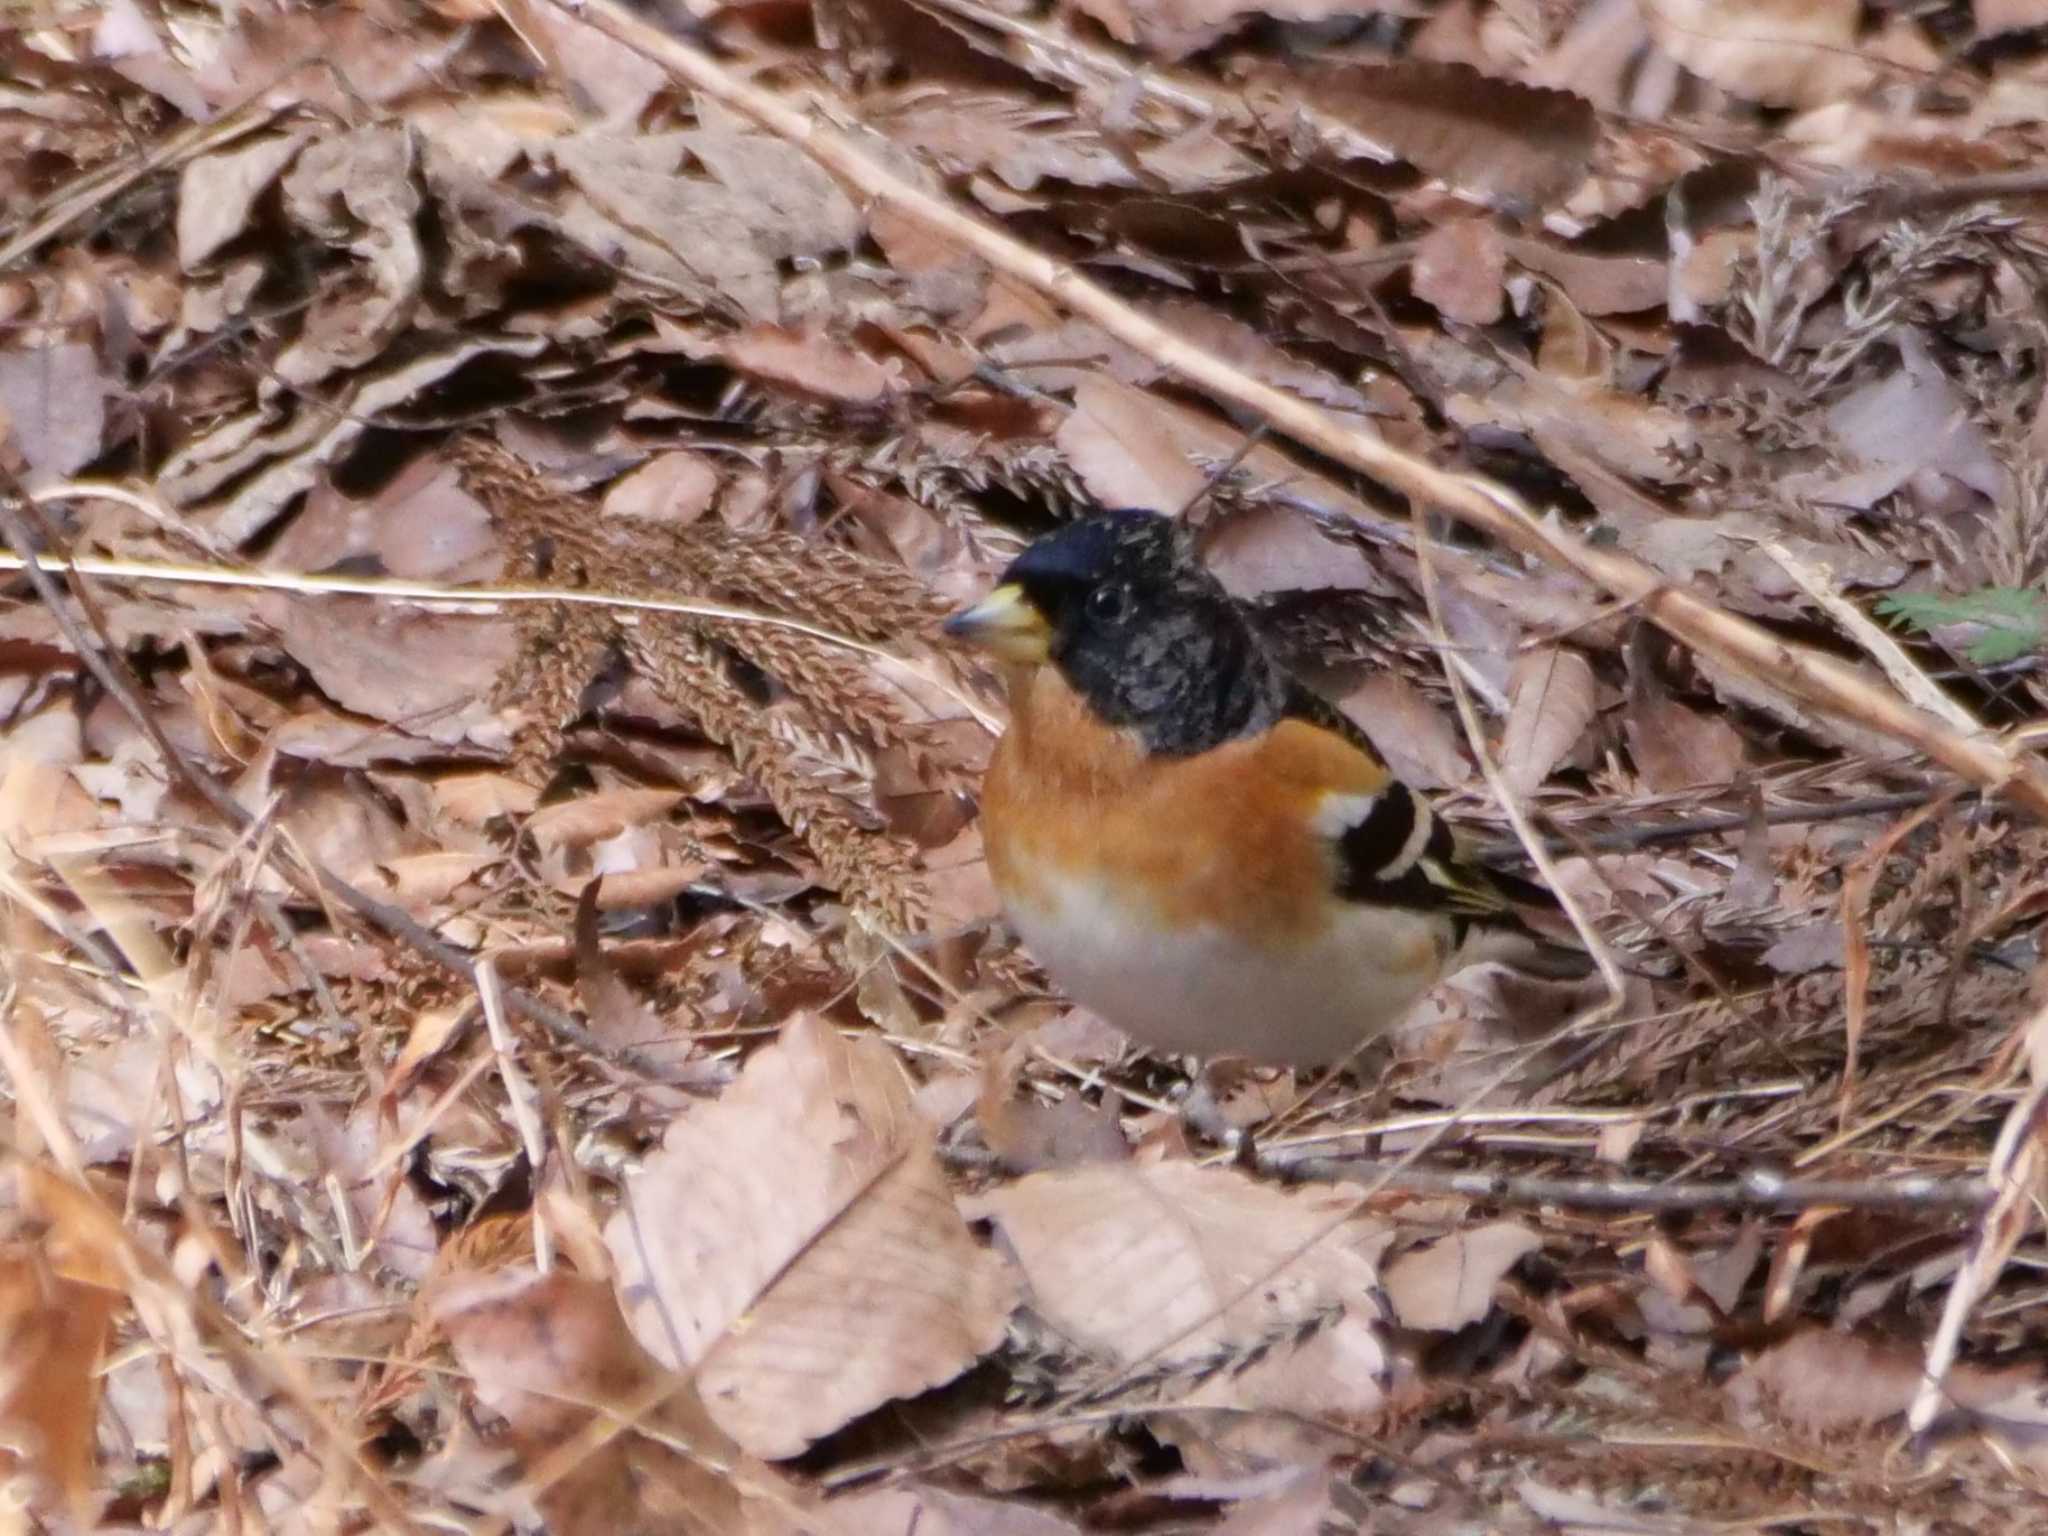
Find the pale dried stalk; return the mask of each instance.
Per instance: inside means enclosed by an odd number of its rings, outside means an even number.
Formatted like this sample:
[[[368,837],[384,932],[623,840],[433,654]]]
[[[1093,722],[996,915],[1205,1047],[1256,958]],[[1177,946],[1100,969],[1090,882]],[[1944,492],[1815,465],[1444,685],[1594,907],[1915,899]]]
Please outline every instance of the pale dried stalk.
[[[492,1049],[505,1090],[507,1106],[525,1152],[534,1189],[539,1190],[547,1174],[549,1141],[536,1108],[537,1093],[525,1071],[518,1064],[518,1043],[511,1030],[504,1002],[504,991],[495,956],[488,953],[478,960],[474,973],[478,995]],[[536,1269],[544,1276],[552,1271],[554,1246],[541,1202],[535,1202],[531,1213]]]
[[[1763,547],[1800,588],[1866,652],[1903,696],[1965,737],[1982,737],[1986,728],[1915,665],[1902,646],[1839,592],[1831,570],[1824,564],[1806,562],[1778,541],[1766,541]]]
[[[1977,1302],[1988,1293],[2038,1210],[2043,1172],[2043,1115],[2048,1109],[2048,1006],[2035,1013],[2022,1033],[2031,1069],[2031,1086],[2009,1110],[1986,1168],[1986,1180],[1992,1192],[1979,1217],[1969,1254],[1952,1282],[1936,1332],[1928,1343],[1925,1370],[1906,1419],[1910,1433],[1921,1434],[1933,1423],[1947,1401],[1944,1384],[1960,1345],[1963,1327]]]
[[[126,559],[44,554],[37,561],[47,571],[151,582],[284,591],[306,596],[364,596],[397,603],[410,603],[430,612],[484,615],[523,605],[546,604],[702,618],[738,625],[781,629],[903,669],[908,675],[943,693],[986,729],[994,732],[1001,724],[994,714],[928,664],[914,657],[808,621],[737,604],[545,586],[467,586],[391,578],[251,570]],[[0,573],[27,569],[21,557],[0,549]]]
[[[613,0],[549,0],[552,4],[664,66],[688,84],[802,149],[871,202],[885,204],[1100,327],[1107,333],[1215,396],[1256,413],[1296,441],[1366,473],[1419,504],[1442,509],[1515,549],[1564,567],[1636,606],[1666,634],[1818,710],[1853,721],[1900,741],[1990,791],[2003,794],[2048,820],[2048,773],[1995,740],[1966,737],[1870,683],[1836,659],[1784,641],[1692,593],[1672,586],[1657,571],[1615,550],[1595,547],[1562,528],[1543,525],[1510,490],[1482,477],[1446,471],[1345,424],[1311,403],[1262,382],[1139,313],[1068,266],[983,223],[880,163],[845,132],[825,122],[826,100],[806,105],[746,80],[691,44],[664,34]]]

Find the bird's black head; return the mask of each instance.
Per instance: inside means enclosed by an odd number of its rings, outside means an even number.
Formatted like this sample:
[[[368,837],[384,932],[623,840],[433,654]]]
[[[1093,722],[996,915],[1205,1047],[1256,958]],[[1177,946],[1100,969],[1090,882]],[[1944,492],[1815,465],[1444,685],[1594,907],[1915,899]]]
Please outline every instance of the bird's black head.
[[[1286,680],[1229,594],[1198,562],[1182,530],[1173,520],[1146,512],[1114,511],[1085,518],[1035,542],[1011,564],[988,599],[950,620],[947,630],[1019,665],[1050,663],[1105,722],[1137,731],[1150,751],[1175,755],[1200,751],[1270,725],[1281,714]]]

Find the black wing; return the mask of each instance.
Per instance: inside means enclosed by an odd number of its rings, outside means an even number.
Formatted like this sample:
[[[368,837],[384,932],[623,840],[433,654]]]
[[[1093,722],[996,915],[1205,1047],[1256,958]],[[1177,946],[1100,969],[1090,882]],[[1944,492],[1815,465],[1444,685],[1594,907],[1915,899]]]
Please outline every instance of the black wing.
[[[1449,827],[1434,815],[1427,799],[1390,775],[1386,786],[1373,800],[1363,816],[1339,835],[1340,895],[1361,902],[1442,910],[1463,921],[1503,921],[1519,927],[1512,910],[1516,906],[1555,907],[1555,895],[1530,881],[1477,864],[1459,846]],[[1386,766],[1366,735],[1334,705],[1298,682],[1291,680],[1283,708],[1285,715],[1337,735],[1382,768]]]

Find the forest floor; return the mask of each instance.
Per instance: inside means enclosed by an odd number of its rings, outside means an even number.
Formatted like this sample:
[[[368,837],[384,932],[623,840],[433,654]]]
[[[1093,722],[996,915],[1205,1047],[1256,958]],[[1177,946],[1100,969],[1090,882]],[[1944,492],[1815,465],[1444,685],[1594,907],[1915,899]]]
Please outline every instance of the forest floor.
[[[7,1161],[0,1183],[0,1403],[13,1529],[859,1532],[2039,1531],[2048,1481],[2048,1015],[2036,982],[2048,893],[2048,686],[2048,10],[2035,0],[1388,0],[763,1],[26,0],[0,19],[0,849]],[[974,813],[1005,705],[995,679],[937,632],[1035,534],[1099,505],[1175,514],[1278,644],[1470,838],[1527,872],[1522,822],[1620,970],[1613,996],[1468,971],[1333,1075],[1150,1058],[1062,999],[999,923]]]

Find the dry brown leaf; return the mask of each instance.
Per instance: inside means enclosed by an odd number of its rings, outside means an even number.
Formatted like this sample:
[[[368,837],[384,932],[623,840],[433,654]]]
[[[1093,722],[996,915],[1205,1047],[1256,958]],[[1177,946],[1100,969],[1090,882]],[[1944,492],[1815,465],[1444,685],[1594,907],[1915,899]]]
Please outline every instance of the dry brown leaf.
[[[1676,458],[1689,450],[1694,438],[1690,423],[1682,416],[1631,393],[1605,387],[1605,378],[1554,376],[1517,363],[1506,377],[1493,381],[1483,394],[1461,391],[1445,399],[1446,414],[1466,429],[1490,426],[1527,432],[1546,454],[1562,463],[1570,453],[1583,455],[1626,476],[1655,483],[1671,475]]]
[[[1809,1327],[1762,1352],[1727,1382],[1727,1390],[1746,1419],[1761,1426],[1777,1416],[1812,1434],[1876,1423],[1904,1412],[1918,1387],[1922,1371],[1921,1353],[1914,1344]]]
[[[543,0],[522,0],[517,12],[520,35],[535,42],[543,52],[548,66],[587,102],[595,106],[607,124],[630,125],[637,121],[653,98],[671,85],[667,73],[654,60],[610,37],[581,18]],[[494,2],[487,8],[501,16],[507,14],[505,6]]]
[[[32,484],[66,477],[95,459],[102,450],[110,381],[104,376],[93,346],[82,342],[59,342],[51,345],[0,350],[0,442],[5,442],[10,426],[12,438],[26,460]]]
[[[1516,264],[1550,279],[1560,287],[1579,311],[1588,315],[1612,315],[1652,309],[1665,304],[1670,281],[1667,262],[1649,257],[1596,255],[1540,240],[1517,238],[1506,242],[1506,251]]]
[[[1978,37],[1990,37],[2005,32],[2048,26],[2048,0],[1975,0],[1972,10]]]
[[[574,929],[574,947],[577,985],[584,1002],[593,1035],[608,1046],[638,1050],[663,1039],[667,1032],[653,1012],[627,984],[604,949],[598,929],[598,880],[585,886],[578,900]]]
[[[524,831],[543,854],[586,846],[609,839],[629,830],[663,822],[686,798],[680,791],[633,786],[626,786],[585,794],[538,809],[527,820]]]
[[[1828,407],[1824,418],[1836,441],[1852,456],[1848,469],[1785,477],[1790,490],[1859,509],[1870,508],[1925,470],[1950,476],[1995,504],[2006,499],[2008,478],[1973,407],[1930,354],[1927,343],[1916,331],[1903,327],[1897,332],[1901,366],[1842,396]]]
[[[1370,402],[1358,389],[1327,371],[1288,353],[1253,327],[1205,305],[1178,301],[1157,306],[1153,317],[1189,340],[1263,381],[1325,405],[1339,412],[1370,413]]]
[[[998,1342],[1015,1301],[1014,1282],[1005,1264],[976,1243],[954,1205],[927,1126],[914,1110],[908,1085],[887,1048],[870,1036],[846,1041],[820,1020],[802,1016],[786,1026],[778,1043],[756,1054],[723,1098],[672,1122],[661,1146],[630,1183],[627,1203],[606,1230],[629,1319],[644,1344],[675,1366],[691,1368],[714,1421],[755,1454],[784,1458],[890,1399],[947,1382]]]
[[[781,262],[794,256],[820,256],[852,246],[864,228],[861,215],[837,184],[801,151],[773,137],[711,125],[696,131],[640,136],[595,128],[553,142],[548,152],[580,194],[565,201],[560,219],[565,233],[591,249],[679,287],[713,309],[735,306],[750,319],[780,321]],[[703,163],[710,176],[685,175],[685,155]]]
[[[1397,1318],[1404,1327],[1436,1331],[1454,1331],[1480,1320],[1492,1309],[1497,1282],[1523,1257],[1542,1248],[1543,1237],[1518,1221],[1496,1221],[1455,1233],[1399,1255],[1384,1267],[1383,1285]]]
[[[1645,781],[1660,794],[1705,785],[1732,783],[1747,763],[1744,739],[1723,715],[1702,713],[1672,696],[1656,673],[1654,664],[1634,646],[1628,651],[1629,693],[1624,718],[1624,731],[1632,758]]]
[[[1101,1161],[1121,1162],[1130,1156],[1130,1148],[1119,1125],[1118,1096],[1109,1090],[1099,1106],[1090,1106],[1075,1090],[1049,1103],[1023,1090],[1020,1073],[1030,1047],[1020,1038],[984,1067],[975,1108],[984,1141],[1008,1171],[1024,1173]]]
[[[57,1496],[81,1526],[91,1523],[96,1503],[93,1472],[100,1390],[100,1367],[115,1314],[127,1305],[111,1274],[78,1279],[66,1272],[77,1266],[44,1242],[16,1242],[0,1247],[0,1346],[8,1363],[0,1389],[0,1424],[6,1431],[7,1449],[0,1449],[0,1466],[10,1474],[25,1471]]]
[[[1862,7],[1852,0],[1641,0],[1652,34],[1663,49],[1686,68],[1737,96],[1778,106],[1820,106],[1854,96],[1886,77],[1886,62],[1927,73],[1939,66],[1928,47],[1895,21],[1875,42],[1861,38]]]
[[[385,859],[379,866],[392,897],[404,908],[422,916],[445,901],[484,870],[503,861],[501,853],[446,849],[436,849]]]
[[[252,139],[187,163],[180,176],[176,230],[179,266],[192,273],[247,228],[254,206],[293,160],[311,135],[304,130]]]
[[[1086,375],[1075,390],[1074,408],[1057,431],[1055,442],[1101,506],[1146,509],[1171,515],[1190,503],[1206,484],[1204,474],[1189,461],[1194,443],[1171,408],[1151,395],[1101,374]]]
[[[610,485],[602,503],[604,517],[687,526],[710,509],[721,482],[712,461],[700,454],[686,450],[660,454]]]
[[[1603,332],[1593,324],[1562,289],[1546,281],[1540,285],[1546,301],[1542,308],[1542,332],[1536,356],[1537,368],[1552,379],[1580,386],[1603,387],[1613,379],[1614,347]],[[1560,458],[1558,467],[1577,477],[1583,471],[1571,458]],[[1598,506],[1602,498],[1589,488],[1588,494]]]
[[[519,644],[510,618],[429,612],[367,598],[330,598],[284,601],[281,631],[286,650],[308,670],[323,693],[348,710],[437,742],[503,745],[504,724],[487,700],[495,681],[513,659]]]
[[[1411,283],[1415,296],[1436,307],[1449,320],[1468,325],[1489,325],[1500,319],[1505,307],[1506,250],[1501,234],[1491,221],[1480,217],[1449,221],[1427,232],[1417,244],[1411,268]]]
[[[1325,536],[1312,521],[1291,508],[1262,507],[1233,515],[1206,532],[1201,542],[1201,559],[1231,593],[1245,599],[1286,591],[1355,590],[1386,591],[1386,584],[1356,546]]]
[[[432,781],[431,787],[437,810],[458,824],[469,827],[481,827],[494,820],[526,815],[534,811],[540,794],[540,788],[506,774],[480,772],[441,775]]]
[[[395,1273],[415,1282],[425,1276],[432,1266],[439,1242],[431,1216],[418,1191],[406,1180],[404,1166],[387,1166],[386,1154],[391,1143],[403,1135],[397,1124],[382,1120],[373,1101],[363,1101],[339,1121],[321,1104],[307,1105],[298,1123],[297,1146],[287,1147],[280,1141],[278,1155],[293,1157],[298,1175],[326,1186],[325,1194],[347,1204],[353,1238],[364,1254],[390,1266]]]
[[[912,1485],[862,1492],[833,1500],[828,1510],[839,1522],[822,1536],[952,1536],[1081,1536],[1082,1528],[1051,1512],[1017,1500],[977,1497],[940,1488]]]
[[[423,198],[416,182],[415,139],[402,125],[373,125],[333,138],[319,138],[301,152],[283,180],[284,205],[293,220],[313,237],[347,249],[368,265],[368,285],[344,284],[323,291],[307,312],[294,339],[272,365],[287,385],[304,386],[375,359],[410,323],[423,291],[426,257],[416,227]]]
[[[481,1403],[505,1421],[529,1478],[544,1468],[556,1475],[534,1496],[550,1527],[571,1536],[631,1536],[665,1530],[696,1536],[740,1536],[786,1529],[781,1515],[803,1502],[795,1489],[744,1453],[709,1420],[690,1380],[663,1368],[639,1346],[625,1326],[609,1285],[561,1271],[546,1276],[524,1269],[502,1269],[441,1280],[426,1297],[432,1319],[447,1336]],[[606,1436],[611,1415],[640,1428]]]
[[[906,387],[897,371],[815,329],[797,330],[788,327],[761,325],[739,331],[723,341],[720,352],[737,368],[767,382],[785,385],[822,399],[877,406]]]
[[[1596,713],[1597,691],[1591,667],[1580,653],[1561,646],[1547,646],[1521,654],[1514,662],[1509,686],[1510,710],[1500,749],[1500,770],[1510,790],[1524,797],[1540,787],[1555,769],[1584,739]]]
[[[209,104],[187,70],[172,58],[164,38],[138,0],[116,0],[100,9],[98,24],[93,28],[91,44],[93,58],[105,60],[123,77],[159,95],[192,121],[204,121],[212,115]]]
[[[1429,791],[1462,786],[1472,776],[1463,738],[1444,711],[1436,706],[1399,672],[1377,670],[1340,702],[1342,708],[1365,732],[1399,778],[1417,788]]]
[[[1306,1325],[1335,1305],[1360,1306],[1375,1284],[1375,1258],[1388,1238],[1383,1229],[1355,1216],[1356,1197],[1337,1188],[1282,1192],[1233,1170],[1177,1163],[1105,1166],[1036,1174],[970,1201],[971,1212],[993,1219],[1024,1270],[1036,1309],[1069,1338],[1108,1360],[1171,1365],[1245,1347]]]
[[[1344,0],[1083,0],[1077,8],[1098,20],[1117,41],[1138,46],[1148,55],[1176,61],[1213,44],[1260,15],[1287,21],[1313,22],[1350,13]],[[1382,8],[1400,11],[1398,4]]]
[[[457,468],[438,455],[426,454],[410,463],[367,500],[353,500],[324,481],[312,489],[303,508],[278,537],[263,562],[267,569],[291,573],[320,572],[350,561],[374,561],[375,567],[394,577],[424,581],[489,582],[501,576],[504,562],[500,538],[487,510],[464,488]]]
[[[1097,128],[1040,99],[997,93],[966,94],[954,89],[934,92],[928,99],[916,99],[886,116],[891,141],[929,157],[950,174],[959,175],[985,170],[1015,192],[1029,192],[1048,179],[1077,186],[1134,187],[1143,183],[1116,146]]]
[[[1363,64],[1305,71],[1294,65],[1268,82],[1287,99],[1307,98],[1387,158],[1400,158],[1456,189],[1498,205],[1519,208],[1543,207],[1579,182],[1596,142],[1596,117],[1588,102],[1570,93],[1487,76],[1467,67],[1408,58],[1385,65]]]
[[[1213,1530],[1211,1536],[1306,1536],[1346,1524],[1335,1494],[1332,1477],[1319,1465],[1312,1463],[1261,1474],[1269,1490],[1247,1494]]]

